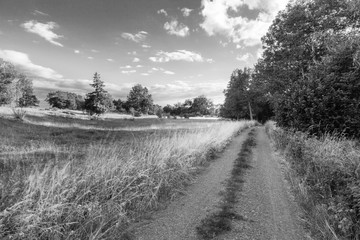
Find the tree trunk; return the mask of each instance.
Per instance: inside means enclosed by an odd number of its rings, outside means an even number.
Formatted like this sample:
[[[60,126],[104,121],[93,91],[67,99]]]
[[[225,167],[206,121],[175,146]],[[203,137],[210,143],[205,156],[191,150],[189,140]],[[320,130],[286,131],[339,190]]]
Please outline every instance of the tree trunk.
[[[250,120],[253,120],[252,110],[250,102],[248,102],[249,110],[250,116]]]

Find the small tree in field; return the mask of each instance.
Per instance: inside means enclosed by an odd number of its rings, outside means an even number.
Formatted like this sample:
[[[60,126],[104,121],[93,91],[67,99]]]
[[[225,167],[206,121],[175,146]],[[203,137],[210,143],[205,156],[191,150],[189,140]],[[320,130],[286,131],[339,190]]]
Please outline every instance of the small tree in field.
[[[94,88],[94,91],[90,93],[89,92],[86,96],[84,107],[88,111],[90,115],[99,115],[104,113],[108,111],[113,107],[113,103],[110,94],[103,88],[105,87],[104,82],[100,80],[100,76],[101,75],[96,72],[94,75],[93,80],[93,84],[89,84]]]

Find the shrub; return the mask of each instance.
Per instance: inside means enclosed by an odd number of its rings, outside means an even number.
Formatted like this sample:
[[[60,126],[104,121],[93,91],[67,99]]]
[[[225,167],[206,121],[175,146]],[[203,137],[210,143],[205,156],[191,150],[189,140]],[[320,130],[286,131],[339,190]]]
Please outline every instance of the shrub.
[[[293,173],[292,177],[296,179],[291,181],[299,183],[295,186],[295,190],[300,195],[301,203],[307,213],[313,234],[318,236],[322,239],[360,239],[360,150],[354,141],[348,140],[341,136],[326,134],[319,138],[304,133],[277,128],[270,130],[270,134],[276,148],[282,151]]]
[[[27,113],[26,110],[25,110],[22,108],[12,108],[12,110],[14,118],[19,120],[23,121]]]

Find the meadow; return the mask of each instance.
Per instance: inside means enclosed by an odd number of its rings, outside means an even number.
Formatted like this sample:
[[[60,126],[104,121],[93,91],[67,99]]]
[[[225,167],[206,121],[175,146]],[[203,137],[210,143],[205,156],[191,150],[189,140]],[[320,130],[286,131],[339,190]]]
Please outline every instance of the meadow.
[[[358,140],[354,139],[348,139],[344,136],[340,134],[325,134],[320,137],[313,136],[303,132],[296,131],[289,129],[285,130],[277,127],[273,121],[266,124],[266,129],[275,146],[283,156],[285,160],[284,165],[288,179],[292,186],[297,200],[304,212],[305,222],[314,239],[359,239],[360,235],[360,144]]]
[[[10,117],[0,118],[0,239],[126,239],[126,231],[129,224],[142,217],[150,211],[166,205],[166,202],[181,194],[197,173],[206,167],[209,161],[222,151],[233,137],[244,129],[253,125],[251,121],[223,121],[188,119],[127,119],[107,118],[100,120],[89,120],[73,117],[31,114],[25,117],[24,121],[15,120]]]

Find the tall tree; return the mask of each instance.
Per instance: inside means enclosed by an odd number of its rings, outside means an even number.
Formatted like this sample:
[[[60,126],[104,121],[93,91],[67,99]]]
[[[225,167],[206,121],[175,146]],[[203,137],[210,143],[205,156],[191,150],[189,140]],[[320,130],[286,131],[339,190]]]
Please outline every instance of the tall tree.
[[[227,118],[237,119],[244,118],[250,118],[251,106],[252,106],[251,99],[250,91],[251,73],[250,69],[245,68],[244,70],[238,69],[234,70],[231,76],[226,90],[224,90],[225,97],[225,101],[223,107],[222,105],[220,116]]]
[[[90,114],[91,115],[99,115],[104,113],[112,109],[113,108],[113,104],[111,96],[104,88],[105,87],[104,82],[100,80],[100,75],[96,72],[94,75],[92,84],[90,84],[94,89],[94,91],[90,93],[87,94],[85,100],[84,107]]]
[[[204,96],[204,94],[193,99],[192,104],[191,103],[191,100],[186,100],[185,102],[186,106],[188,104],[191,104],[191,106],[190,109],[189,109],[192,114],[197,115],[208,115],[210,114],[210,110],[213,105],[212,101]]]
[[[148,114],[149,110],[153,110],[153,101],[152,96],[149,92],[147,88],[142,86],[141,84],[136,84],[138,85],[133,86],[129,93],[127,97],[127,103],[128,107],[132,107],[135,111],[140,112],[144,114]]]

